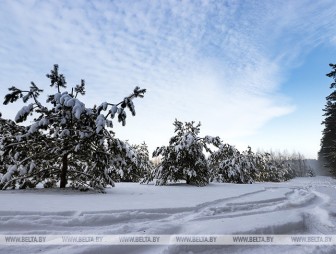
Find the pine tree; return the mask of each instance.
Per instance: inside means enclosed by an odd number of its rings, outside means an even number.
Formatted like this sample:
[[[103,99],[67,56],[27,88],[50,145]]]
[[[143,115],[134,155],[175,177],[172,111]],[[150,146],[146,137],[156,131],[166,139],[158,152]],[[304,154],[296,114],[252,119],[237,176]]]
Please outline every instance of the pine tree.
[[[131,172],[130,171],[136,163],[136,156],[134,148],[125,141],[119,140],[121,139],[114,138],[113,143],[114,141],[114,146],[113,144],[114,149],[110,150],[110,154],[113,159],[111,163],[110,164],[109,172],[111,173],[111,177],[114,181],[119,182],[124,181],[129,182],[133,181],[133,176]]]
[[[139,181],[143,182],[145,178],[150,177],[150,175],[154,167],[153,163],[152,162],[149,157],[149,153],[147,144],[144,141],[143,143],[139,145],[135,145],[134,147],[136,151],[136,167],[134,170],[136,173],[137,178],[138,176],[137,182]]]
[[[252,183],[255,181],[257,173],[258,173],[258,165],[260,158],[258,155],[253,152],[250,146],[249,145],[247,150],[242,152],[242,156],[241,165],[244,177],[241,177],[241,182],[244,183]]]
[[[39,96],[42,91],[32,82],[29,90],[22,90],[13,86],[8,89],[12,92],[5,96],[4,104],[13,103],[22,97],[23,103],[31,102],[16,113],[15,122],[20,123],[25,122],[30,114],[35,117],[32,124],[28,125],[22,132],[2,140],[2,148],[4,155],[13,160],[8,166],[6,174],[1,177],[0,188],[5,189],[10,186],[15,187],[20,182],[28,181],[37,184],[41,182],[47,187],[54,186],[57,182],[63,189],[67,184],[75,188],[95,188],[101,190],[108,185],[114,185],[111,177],[115,174],[114,170],[117,163],[116,156],[125,153],[126,148],[121,145],[119,140],[114,137],[114,133],[111,129],[113,125],[112,120],[116,115],[118,120],[124,126],[126,122],[126,107],[130,110],[134,117],[135,111],[132,99],[138,97],[142,98],[146,90],[136,87],[131,95],[125,98],[120,103],[114,104],[105,102],[92,108],[86,108],[84,103],[78,99],[79,95],[85,95],[85,84],[84,80],[69,91],[63,91],[67,86],[64,75],[59,73],[57,64],[53,70],[47,76],[51,82],[50,86],[57,89],[56,93],[48,96],[47,102],[51,107],[44,106],[39,100]]]
[[[0,116],[0,180],[7,172],[7,168],[10,169],[10,167],[16,159],[17,155],[13,153],[11,157],[8,153],[5,153],[4,149],[4,145],[6,142],[11,143],[15,143],[16,141],[15,137],[18,135],[23,135],[21,134],[25,132],[25,127],[17,125],[14,121],[9,120],[1,118],[1,113]],[[14,169],[13,166],[12,169]],[[25,183],[28,184],[28,182]]]
[[[148,148],[145,142],[140,145],[134,145],[130,146],[127,142],[123,142],[124,152],[116,157],[118,159],[118,163],[115,163],[116,170],[115,171],[117,174],[114,179],[118,181],[125,182],[138,182],[142,181],[145,177],[147,175],[151,172],[153,166],[149,158]]]
[[[286,181],[296,176],[295,172],[290,161],[280,157],[276,158],[272,153],[254,153],[250,147],[245,151],[241,152],[233,146],[228,144],[224,144],[219,147],[219,149],[211,154],[208,159],[211,170],[211,180],[219,182],[240,183],[252,183],[256,181],[262,182],[266,181],[275,182]]]
[[[262,182],[266,181],[271,182],[279,182],[286,181],[295,177],[295,173],[289,161],[279,157],[277,157],[272,153],[264,153],[259,155],[258,164],[257,163],[258,170],[258,174],[256,180]]]
[[[212,152],[209,145],[219,146],[220,142],[219,137],[213,137],[207,136],[203,137],[199,137],[200,129],[201,124],[199,122],[196,126],[194,122],[187,122],[184,124],[176,119],[174,123],[175,129],[175,135],[171,138],[168,146],[163,146],[156,149],[153,154],[153,157],[162,156],[161,164],[156,168],[151,176],[157,180],[156,185],[166,185],[169,181],[176,182],[180,180],[185,180],[187,184],[191,184],[201,186],[208,184],[210,175],[209,172],[209,168],[206,157],[203,151]],[[148,181],[153,179],[147,179]]]
[[[212,179],[218,182],[243,183],[250,183],[254,182],[255,176],[257,169],[256,165],[257,163],[257,158],[250,148],[242,153],[240,153],[238,149],[228,144],[222,144],[218,150],[210,155],[209,160],[210,167],[212,171]]]
[[[325,164],[334,175],[336,175],[336,89],[335,91],[336,85],[336,64],[328,64],[332,69],[331,73],[325,74],[329,77],[333,79],[333,81],[330,86],[330,89],[334,89],[333,90],[330,95],[326,97],[327,101],[324,110],[324,114],[325,120],[321,123],[325,125],[323,132],[322,131],[321,148],[319,154],[320,160],[324,160]]]
[[[294,153],[292,154],[286,158],[286,162],[289,163],[292,170],[292,172],[290,172],[290,178],[296,177],[297,176],[301,177],[312,176],[314,175],[313,170],[307,161],[302,154],[298,153]]]

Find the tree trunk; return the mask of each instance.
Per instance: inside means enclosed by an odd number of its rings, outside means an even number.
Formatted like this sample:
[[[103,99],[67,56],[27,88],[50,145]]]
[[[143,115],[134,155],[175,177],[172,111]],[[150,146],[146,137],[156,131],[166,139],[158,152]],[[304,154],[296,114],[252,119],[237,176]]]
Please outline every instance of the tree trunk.
[[[67,183],[67,178],[68,162],[68,154],[64,154],[62,158],[62,166],[60,178],[60,188],[65,188],[65,187]]]
[[[190,179],[189,175],[187,175],[186,180],[186,184],[190,184]]]

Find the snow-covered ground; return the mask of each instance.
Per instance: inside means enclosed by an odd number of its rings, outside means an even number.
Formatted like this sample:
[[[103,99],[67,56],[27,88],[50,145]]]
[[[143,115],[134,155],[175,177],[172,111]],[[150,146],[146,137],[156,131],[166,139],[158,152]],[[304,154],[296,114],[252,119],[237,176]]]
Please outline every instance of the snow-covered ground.
[[[116,235],[125,234],[156,234],[165,235],[170,234],[199,235],[256,234],[321,234],[336,235],[336,180],[329,177],[298,178],[282,183],[262,183],[246,185],[226,184],[211,184],[205,187],[197,187],[180,184],[165,186],[142,185],[134,183],[117,183],[115,188],[108,189],[106,194],[91,192],[76,192],[68,189],[64,190],[37,189],[33,190],[8,190],[0,193],[0,234],[75,234],[79,235],[92,234]],[[302,253],[336,253],[336,246],[296,246],[290,245],[280,246],[183,246],[179,245],[145,246],[64,245],[60,246],[45,245],[0,246],[0,253],[156,253]]]

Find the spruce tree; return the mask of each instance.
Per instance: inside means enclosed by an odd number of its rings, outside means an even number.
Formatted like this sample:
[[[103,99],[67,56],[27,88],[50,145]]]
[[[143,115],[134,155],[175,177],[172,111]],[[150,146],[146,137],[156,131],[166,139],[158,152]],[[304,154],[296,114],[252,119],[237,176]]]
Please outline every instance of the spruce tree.
[[[39,101],[39,94],[44,91],[39,88],[32,82],[29,90],[23,90],[13,87],[9,88],[10,93],[5,96],[4,104],[12,103],[21,98],[24,103],[31,102],[16,113],[15,122],[20,123],[25,122],[30,115],[34,116],[33,123],[24,128],[21,132],[9,137],[2,139],[2,148],[4,155],[12,160],[7,167],[7,172],[1,177],[0,188],[5,189],[10,186],[16,187],[18,183],[28,181],[37,184],[41,182],[47,187],[54,186],[57,182],[61,188],[68,186],[85,189],[89,188],[102,189],[108,185],[113,185],[112,177],[115,173],[115,167],[119,162],[117,156],[128,152],[126,147],[122,145],[120,140],[116,139],[112,130],[113,125],[112,120],[116,117],[124,126],[126,122],[126,107],[135,115],[135,111],[132,99],[143,96],[146,90],[136,87],[131,95],[127,96],[120,102],[115,104],[104,102],[89,109],[78,97],[85,94],[85,81],[83,80],[69,91],[65,91],[67,85],[64,75],[59,73],[58,65],[54,65],[53,69],[47,76],[50,80],[50,86],[56,88],[57,92],[48,96],[47,101],[49,108]]]
[[[322,133],[321,148],[319,154],[319,159],[324,161],[326,167],[328,167],[332,174],[336,176],[336,89],[335,91],[336,85],[336,64],[328,64],[332,69],[331,73],[325,74],[329,77],[333,79],[333,81],[330,86],[330,88],[332,91],[330,95],[326,97],[326,104],[324,110],[323,108],[325,120],[321,123],[324,124],[324,129]]]

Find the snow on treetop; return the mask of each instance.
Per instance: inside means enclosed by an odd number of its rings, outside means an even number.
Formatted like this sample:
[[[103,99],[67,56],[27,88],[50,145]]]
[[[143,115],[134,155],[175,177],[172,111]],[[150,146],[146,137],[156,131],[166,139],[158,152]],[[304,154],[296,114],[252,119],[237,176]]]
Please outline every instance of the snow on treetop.
[[[103,102],[98,108],[100,108],[105,111],[107,109],[108,105],[108,103],[107,102]]]
[[[54,96],[54,100],[56,103],[57,104],[64,105],[64,106],[72,108],[72,114],[76,117],[74,118],[80,119],[81,114],[86,110],[85,108],[85,104],[76,98],[74,98],[66,92],[65,92],[61,94],[60,93],[56,93]]]
[[[110,108],[111,118],[115,118],[114,117],[118,110],[118,107],[114,105],[113,105],[111,109]]]
[[[22,120],[20,119],[25,119],[28,115],[33,109],[33,105],[32,103],[28,105],[23,107],[21,110],[19,110],[15,117],[15,121],[18,122]]]
[[[106,120],[104,115],[101,114],[97,117],[96,122],[96,133],[98,134],[104,127],[106,123]]]

